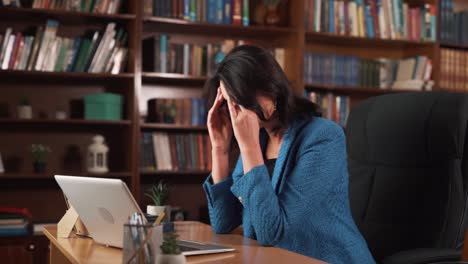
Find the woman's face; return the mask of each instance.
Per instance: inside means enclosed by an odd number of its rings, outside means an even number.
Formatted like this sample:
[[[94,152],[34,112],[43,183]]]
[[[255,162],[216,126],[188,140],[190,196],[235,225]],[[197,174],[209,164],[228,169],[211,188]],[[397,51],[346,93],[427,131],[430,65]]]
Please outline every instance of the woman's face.
[[[259,95],[256,96],[257,101],[261,107],[264,115],[266,119],[269,119],[273,114],[276,111],[274,101],[269,98],[265,96]],[[228,94],[224,85],[223,81],[220,81],[220,84],[221,92],[225,100],[229,102],[231,99]],[[259,119],[259,123],[261,127],[264,127],[267,123]]]

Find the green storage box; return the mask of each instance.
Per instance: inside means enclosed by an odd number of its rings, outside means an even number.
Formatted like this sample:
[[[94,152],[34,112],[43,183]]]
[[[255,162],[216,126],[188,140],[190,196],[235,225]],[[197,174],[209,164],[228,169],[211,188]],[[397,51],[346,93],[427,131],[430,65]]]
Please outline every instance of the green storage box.
[[[94,94],[89,94],[84,97],[85,113],[85,119],[92,120],[122,120],[122,96],[117,94],[107,93],[98,93]]]

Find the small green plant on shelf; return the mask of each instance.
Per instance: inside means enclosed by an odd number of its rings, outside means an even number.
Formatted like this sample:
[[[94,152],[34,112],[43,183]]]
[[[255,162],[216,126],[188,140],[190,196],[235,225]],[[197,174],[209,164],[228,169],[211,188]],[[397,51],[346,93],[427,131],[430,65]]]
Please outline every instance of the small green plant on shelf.
[[[164,240],[161,246],[160,247],[162,251],[163,254],[168,255],[177,255],[181,254],[180,248],[179,247],[177,243],[177,239],[178,235],[176,233],[172,232],[171,232],[164,235]]]
[[[162,180],[158,182],[158,184],[152,186],[145,194],[146,196],[150,198],[155,206],[162,206],[166,205],[169,195],[169,188],[167,184],[163,181]]]
[[[52,152],[49,146],[41,144],[32,144],[31,147],[31,151],[33,162],[34,172],[39,173],[45,172],[47,164],[48,155]]]

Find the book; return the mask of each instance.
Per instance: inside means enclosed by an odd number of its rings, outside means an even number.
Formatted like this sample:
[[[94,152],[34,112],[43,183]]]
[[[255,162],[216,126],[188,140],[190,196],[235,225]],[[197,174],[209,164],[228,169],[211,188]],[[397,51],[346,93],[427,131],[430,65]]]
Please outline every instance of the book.
[[[440,87],[443,89],[464,92],[468,91],[468,51],[461,50],[449,49],[443,48],[445,49],[441,49],[440,66],[441,70],[440,79]]]
[[[81,37],[79,36],[73,38],[58,36],[57,31],[59,25],[57,21],[52,20],[48,20],[45,26],[38,26],[34,36],[30,35],[28,31],[24,32],[14,32],[11,28],[7,28],[4,34],[0,34],[0,68],[14,70],[29,70],[54,72],[84,72],[117,74],[125,70],[128,49],[126,48],[128,35],[122,26],[117,28],[116,23],[109,23],[103,33],[99,31],[92,31]]]
[[[141,134],[140,145],[140,169],[144,172],[162,171],[207,170],[211,170],[211,165],[210,156],[211,150],[207,133],[179,133],[153,132],[154,133],[145,132]]]
[[[319,106],[319,111],[324,118],[330,119],[335,122],[341,126],[345,127],[350,110],[350,97],[348,96],[335,95],[331,93],[323,93],[312,91],[305,91],[304,96],[309,100],[313,102]]]
[[[2,158],[1,156],[1,152],[0,155],[0,173],[4,173],[5,171]]]
[[[50,0],[46,1],[42,0],[33,0],[32,3],[32,8],[48,9],[59,10],[76,11],[94,13],[111,14],[115,14],[119,12],[121,6],[122,0],[96,0],[92,1],[88,0],[72,0],[68,1],[58,0]],[[21,2],[18,0],[14,0],[14,2]]]
[[[434,42],[436,38],[436,6],[432,4],[426,4],[419,6],[415,6],[400,0],[351,0],[347,1],[335,0],[309,0],[304,2],[304,23],[306,31],[320,32],[341,35],[360,37],[390,39],[402,39],[420,41]],[[419,34],[414,34],[415,29],[419,29]]]

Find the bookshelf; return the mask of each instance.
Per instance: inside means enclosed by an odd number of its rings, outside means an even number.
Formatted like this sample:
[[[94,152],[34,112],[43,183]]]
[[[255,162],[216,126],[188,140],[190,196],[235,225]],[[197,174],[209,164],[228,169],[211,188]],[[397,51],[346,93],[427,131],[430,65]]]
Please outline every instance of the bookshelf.
[[[201,185],[208,170],[154,171],[144,171],[139,169],[140,136],[143,132],[198,133],[207,134],[207,128],[203,126],[146,123],[139,112],[148,98],[177,98],[198,97],[202,96],[202,86],[208,77],[169,73],[153,72],[143,68],[143,59],[150,54],[142,45],[142,40],[160,33],[173,36],[179,41],[192,41],[198,43],[207,43],[226,39],[241,40],[271,48],[283,48],[285,52],[284,70],[292,84],[295,93],[302,96],[305,91],[327,92],[350,97],[351,106],[369,97],[388,93],[412,91],[408,89],[397,90],[362,87],[352,87],[307,83],[304,79],[304,55],[308,52],[360,57],[366,59],[373,59],[381,57],[400,59],[418,55],[428,56],[433,62],[432,78],[434,82],[434,90],[440,89],[441,68],[439,64],[441,48],[447,48],[466,51],[468,46],[440,42],[438,38],[435,42],[407,40],[395,40],[346,36],[308,31],[304,24],[304,5],[306,0],[288,1],[288,24],[282,27],[211,24],[164,17],[148,16],[143,14],[143,1],[129,0],[124,7],[124,12],[117,14],[101,14],[58,10],[0,7],[0,31],[2,35],[9,25],[18,30],[24,30],[31,26],[43,25],[47,19],[52,18],[60,22],[60,34],[70,37],[77,36],[90,29],[103,29],[108,22],[116,22],[127,30],[129,51],[126,71],[118,74],[95,73],[22,71],[14,70],[0,70],[0,88],[5,98],[16,105],[17,97],[26,92],[37,105],[48,105],[47,111],[53,111],[54,100],[69,100],[88,93],[106,91],[121,94],[124,99],[124,121],[95,121],[75,119],[58,120],[36,117],[30,121],[13,118],[0,118],[0,152],[4,161],[10,156],[19,157],[25,160],[19,171],[0,174],[0,181],[8,187],[0,187],[0,200],[8,202],[2,205],[29,207],[36,221],[57,221],[64,211],[65,207],[59,189],[52,181],[52,174],[70,172],[77,174],[94,176],[82,170],[61,168],[59,159],[53,161],[47,174],[32,174],[25,147],[18,148],[18,142],[25,143],[43,140],[50,144],[58,155],[64,155],[64,149],[71,143],[77,144],[82,150],[89,144],[91,135],[101,133],[105,136],[111,149],[110,166],[112,172],[98,176],[121,178],[125,180],[139,204],[144,208],[148,201],[143,194],[147,187],[158,179],[163,178],[173,185],[173,197],[170,203],[180,206],[188,211],[189,219],[206,220],[206,202]],[[440,0],[408,0],[409,5],[433,4],[438,11]],[[36,179],[48,183],[25,187],[17,181],[27,182]],[[38,194],[37,202],[23,197]]]

